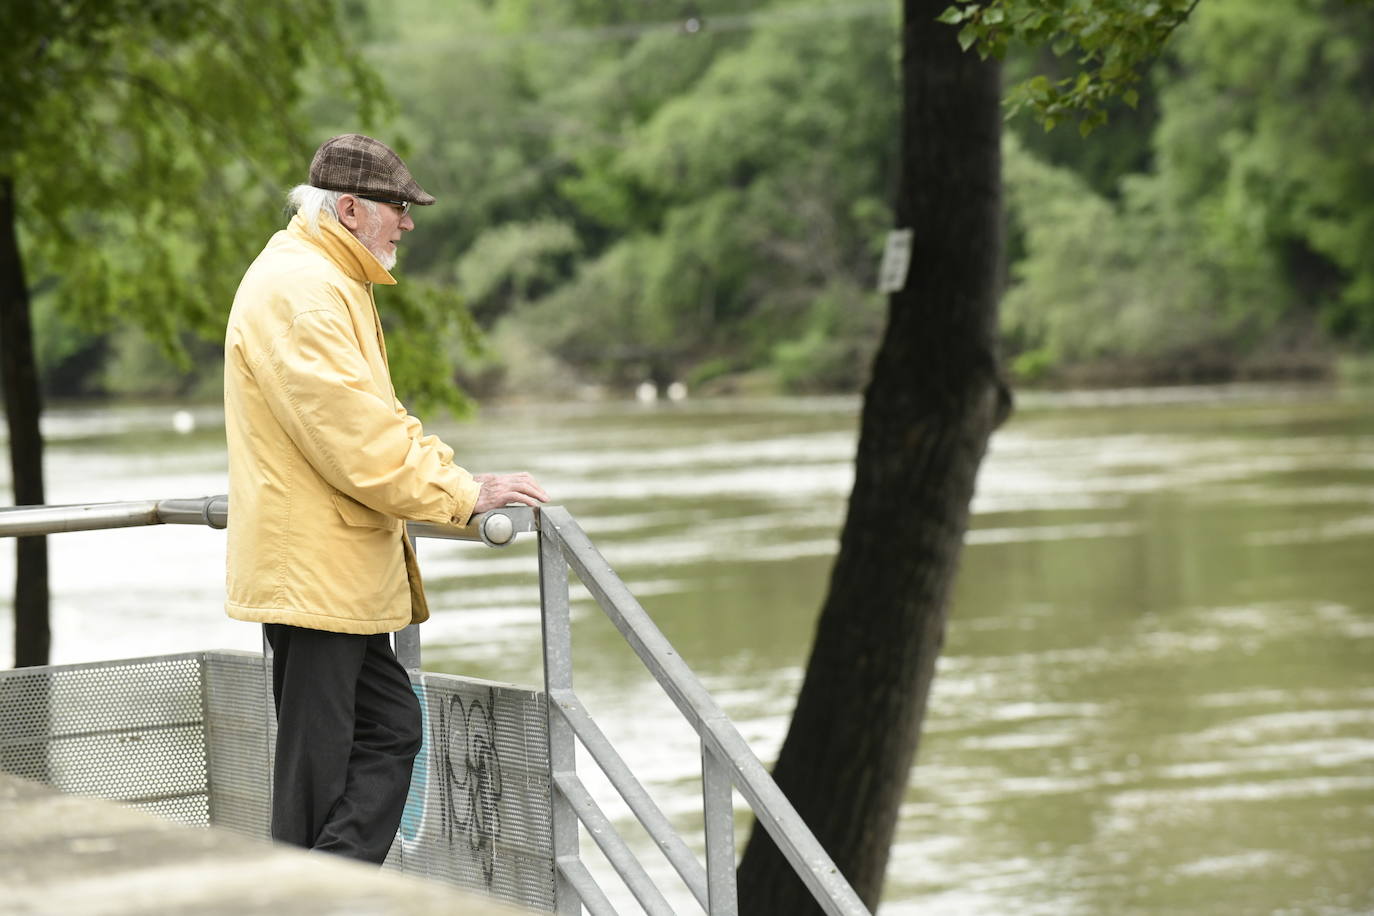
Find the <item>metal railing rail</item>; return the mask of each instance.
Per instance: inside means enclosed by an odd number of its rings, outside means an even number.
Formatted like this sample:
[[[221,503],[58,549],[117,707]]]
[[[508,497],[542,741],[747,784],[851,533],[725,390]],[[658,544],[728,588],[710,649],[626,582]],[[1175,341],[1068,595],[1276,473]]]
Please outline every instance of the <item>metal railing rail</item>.
[[[644,886],[642,871],[622,870],[616,862],[624,855],[624,844],[577,779],[575,745],[579,739],[710,916],[738,916],[732,791],[736,787],[824,912],[833,916],[866,916],[869,912],[731,722],[566,509],[549,505],[539,510],[541,604],[543,608],[546,692],[549,700],[550,761],[556,790],[554,852],[567,891],[577,893],[595,916],[603,912],[604,895],[598,888],[590,898],[581,892],[587,877],[579,868],[564,868],[577,860],[577,833],[565,827],[572,816],[581,819],[647,913],[673,912]],[[699,864],[582,707],[572,687],[572,655],[568,569],[572,569],[697,734],[701,741],[706,858],[705,877]],[[570,893],[557,894],[560,916],[580,912]]]
[[[733,791],[737,789],[824,912],[833,916],[870,916],[866,908],[734,726],[568,511],[559,505],[534,509],[512,506],[487,512],[462,527],[410,522],[409,536],[481,541],[491,546],[508,546],[519,533],[537,532],[551,783],[557,914],[575,916],[585,907],[595,916],[615,916],[614,906],[580,858],[579,821],[585,827],[631,893],[650,916],[672,915],[673,909],[576,774],[576,745],[581,743],[709,916],[737,916]],[[584,708],[573,689],[569,570],[576,575],[700,738],[706,861],[703,866]],[[225,529],[228,522],[228,499],[224,495],[190,499],[145,500],[75,505],[0,508],[0,538],[164,524],[196,524]],[[419,668],[419,638],[416,626],[397,633],[397,655],[408,668]]]
[[[66,505],[0,507],[0,537],[42,536],[68,532],[172,524],[206,525],[218,529],[226,528],[228,521],[228,496],[218,495],[187,499],[142,500]],[[409,536],[481,541],[491,546],[504,546],[512,542],[517,534],[536,531],[533,509],[512,506],[475,516],[466,526],[449,526],[423,522],[407,522]]]

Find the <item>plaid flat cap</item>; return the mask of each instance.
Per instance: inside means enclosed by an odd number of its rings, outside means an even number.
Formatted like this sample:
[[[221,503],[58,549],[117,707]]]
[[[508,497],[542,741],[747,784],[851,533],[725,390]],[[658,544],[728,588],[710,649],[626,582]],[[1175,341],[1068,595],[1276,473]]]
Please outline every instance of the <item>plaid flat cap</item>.
[[[337,136],[326,141],[315,153],[309,172],[309,183],[315,187],[361,195],[408,201],[418,205],[431,205],[436,199],[420,187],[398,155],[386,145],[370,137],[355,133]]]

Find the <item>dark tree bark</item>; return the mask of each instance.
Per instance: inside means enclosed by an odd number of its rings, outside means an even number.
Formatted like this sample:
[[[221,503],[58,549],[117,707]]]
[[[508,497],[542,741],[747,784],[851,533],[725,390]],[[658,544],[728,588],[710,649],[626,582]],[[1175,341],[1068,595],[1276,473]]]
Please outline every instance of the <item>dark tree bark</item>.
[[[45,502],[42,464],[43,444],[39,426],[41,402],[28,294],[16,232],[13,179],[0,175],[0,372],[8,430],[15,505],[37,505]],[[50,644],[47,543],[43,536],[17,539],[17,570],[14,596],[15,666],[45,665],[49,662]]]
[[[912,262],[906,286],[890,298],[889,320],[864,398],[854,488],[800,696],[773,776],[870,909],[876,906],[945,628],[946,608],[968,519],[975,478],[991,433],[1010,409],[1010,395],[1000,377],[996,352],[997,302],[1001,285],[1000,90],[997,64],[960,51],[953,28],[934,22],[950,0],[905,0],[903,35],[904,103],[896,223],[914,230]],[[756,825],[739,869],[740,912],[756,916],[821,912],[764,831]]]

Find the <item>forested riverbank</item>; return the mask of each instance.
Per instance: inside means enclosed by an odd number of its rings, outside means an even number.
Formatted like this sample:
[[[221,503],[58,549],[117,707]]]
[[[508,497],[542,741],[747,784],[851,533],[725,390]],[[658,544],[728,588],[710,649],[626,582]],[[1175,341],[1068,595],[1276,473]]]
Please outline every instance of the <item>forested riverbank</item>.
[[[393,347],[428,349],[459,367],[455,381],[478,395],[564,395],[683,380],[693,392],[851,392],[863,383],[885,312],[876,272],[891,217],[898,111],[896,8],[888,4],[713,3],[677,9],[596,2],[552,6],[527,0],[406,1],[347,13],[393,100],[373,129],[403,139],[408,158],[440,198],[404,243],[399,274],[417,307],[438,313],[423,336],[398,332]],[[1374,23],[1365,7],[1322,0],[1209,0],[1199,5],[1132,100],[1085,140],[1071,124],[1047,132],[1024,113],[1011,118],[1004,150],[1007,261],[1001,337],[1020,386],[1184,382],[1327,375],[1360,367],[1374,324],[1374,172],[1371,168]],[[188,336],[179,366],[129,324],[59,312],[39,251],[34,314],[49,395],[218,397],[217,345]],[[335,83],[321,74],[303,86],[319,136],[358,126],[333,99]],[[1050,49],[1010,49],[1006,81],[1073,70]],[[226,312],[235,277],[212,277],[202,283],[210,314]],[[280,175],[281,188],[304,176]]]

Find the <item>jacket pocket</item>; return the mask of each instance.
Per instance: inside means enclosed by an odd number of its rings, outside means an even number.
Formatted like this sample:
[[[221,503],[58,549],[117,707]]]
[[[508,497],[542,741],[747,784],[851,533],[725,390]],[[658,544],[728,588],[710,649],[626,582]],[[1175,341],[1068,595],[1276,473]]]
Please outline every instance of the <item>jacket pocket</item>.
[[[331,497],[336,508],[343,521],[350,526],[377,528],[387,530],[396,530],[401,520],[370,508],[342,494],[336,494]]]

